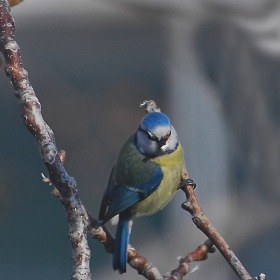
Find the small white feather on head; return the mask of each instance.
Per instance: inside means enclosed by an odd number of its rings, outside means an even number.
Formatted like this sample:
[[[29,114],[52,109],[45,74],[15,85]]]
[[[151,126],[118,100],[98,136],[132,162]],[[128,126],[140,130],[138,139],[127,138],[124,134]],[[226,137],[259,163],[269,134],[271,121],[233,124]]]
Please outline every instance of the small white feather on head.
[[[155,101],[151,100],[146,100],[140,104],[140,107],[145,107],[145,109],[147,113],[156,112],[161,112],[161,110],[157,105]]]

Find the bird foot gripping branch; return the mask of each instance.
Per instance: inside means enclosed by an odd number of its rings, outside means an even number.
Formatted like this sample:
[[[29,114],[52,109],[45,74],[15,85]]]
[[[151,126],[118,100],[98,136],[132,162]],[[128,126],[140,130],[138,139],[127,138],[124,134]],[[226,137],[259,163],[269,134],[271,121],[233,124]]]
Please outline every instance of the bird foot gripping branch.
[[[193,179],[187,178],[189,179],[183,179],[183,177],[180,183],[180,189],[182,189],[189,185],[193,187],[193,189],[196,189],[197,184],[195,183]]]

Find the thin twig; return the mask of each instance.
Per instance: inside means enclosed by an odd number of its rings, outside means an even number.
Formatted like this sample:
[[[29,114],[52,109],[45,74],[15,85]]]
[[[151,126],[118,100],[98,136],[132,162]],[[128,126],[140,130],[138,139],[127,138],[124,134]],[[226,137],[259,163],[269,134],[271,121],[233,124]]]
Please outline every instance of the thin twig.
[[[189,273],[190,269],[190,266],[191,262],[200,261],[202,261],[206,259],[208,255],[208,253],[212,253],[215,251],[213,247],[213,243],[208,239],[209,240],[206,240],[204,244],[200,245],[197,249],[189,254],[184,258],[182,258],[179,262],[179,267],[171,272],[171,276],[167,279],[170,280],[179,280],[183,279],[185,275]]]

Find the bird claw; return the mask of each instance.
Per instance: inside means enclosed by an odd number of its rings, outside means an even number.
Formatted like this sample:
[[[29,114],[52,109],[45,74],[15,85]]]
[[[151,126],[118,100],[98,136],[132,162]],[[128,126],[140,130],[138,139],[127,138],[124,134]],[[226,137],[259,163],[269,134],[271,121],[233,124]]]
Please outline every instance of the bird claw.
[[[185,179],[181,180],[180,187],[181,188],[186,187],[188,185],[192,186],[194,190],[196,188],[196,184],[193,179],[187,178],[189,179]]]

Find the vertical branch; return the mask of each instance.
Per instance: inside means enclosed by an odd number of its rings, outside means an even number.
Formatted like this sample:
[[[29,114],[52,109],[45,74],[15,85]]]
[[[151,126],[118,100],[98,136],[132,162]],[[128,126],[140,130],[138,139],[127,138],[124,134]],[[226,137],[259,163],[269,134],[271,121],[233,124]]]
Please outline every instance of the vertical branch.
[[[58,190],[60,194],[60,200],[65,209],[69,226],[69,238],[72,248],[72,260],[73,264],[72,279],[81,279],[85,280],[91,279],[90,269],[89,268],[90,252],[87,241],[87,228],[88,224],[87,215],[84,210],[78,195],[74,178],[68,175],[59,157],[55,141],[54,133],[44,120],[41,113],[41,105],[29,81],[27,71],[23,68],[19,46],[14,39],[14,34],[15,28],[13,19],[9,13],[10,9],[9,4],[7,0],[0,0],[0,49],[4,56],[6,64],[6,74],[10,79],[14,88],[16,97],[19,99],[22,120],[28,130],[34,137],[38,146],[42,159],[48,171],[50,181]]]

